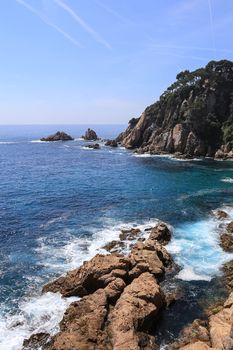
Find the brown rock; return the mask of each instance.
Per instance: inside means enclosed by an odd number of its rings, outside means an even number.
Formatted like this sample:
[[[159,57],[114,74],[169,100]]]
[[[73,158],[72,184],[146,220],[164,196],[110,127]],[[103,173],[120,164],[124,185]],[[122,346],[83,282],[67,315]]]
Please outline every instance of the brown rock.
[[[231,222],[227,225],[227,230],[229,233],[233,233],[233,221]]]
[[[140,229],[136,228],[132,228],[128,230],[121,230],[121,234],[119,236],[120,240],[133,240],[141,233]]]
[[[162,244],[165,245],[170,241],[171,237],[171,232],[168,227],[165,223],[158,223],[151,231],[149,238],[150,240],[154,240],[157,241]]]
[[[60,325],[61,330],[54,338],[52,344],[47,350],[104,350],[112,349],[107,341],[104,329],[103,331],[108,311],[108,306],[106,292],[102,289],[100,289],[79,301],[72,303],[66,311]]]
[[[47,333],[39,333],[35,334],[32,334],[30,338],[29,339],[25,339],[23,343],[23,346],[22,350],[26,350],[37,349],[41,348],[43,346],[48,346],[50,341],[50,335]]]
[[[65,275],[50,283],[49,283],[43,287],[43,292],[60,292],[64,296],[83,296],[93,292],[100,288],[103,288],[118,277],[125,279],[128,274],[130,267],[130,261],[122,256],[113,254],[109,255],[102,255],[98,254],[88,262],[84,262],[84,264],[79,268],[69,272]]]
[[[115,240],[114,240],[110,242],[109,242],[103,246],[103,250],[104,249],[109,252],[116,252],[120,250],[124,247],[124,242]]]
[[[213,349],[205,343],[200,341],[193,343],[180,348],[180,350],[206,350]]]
[[[95,131],[89,128],[88,128],[89,129],[86,131],[84,136],[81,137],[85,140],[92,141],[98,140],[98,137]]]
[[[214,211],[212,212],[214,216],[216,216],[217,219],[224,219],[228,217],[228,215],[225,211],[221,210],[217,210],[216,212]]]
[[[181,332],[179,340],[171,344],[168,348],[168,350],[171,350],[186,349],[186,345],[187,346],[193,346],[200,342],[207,345],[208,346],[210,345],[210,341],[209,334],[207,328],[207,322],[198,319],[193,321],[193,323],[185,327]],[[196,349],[191,347],[190,349]]]
[[[159,277],[163,275],[165,271],[165,267],[172,266],[172,261],[170,256],[164,248],[156,241],[148,239],[144,242],[138,242],[133,248],[130,254],[129,253],[129,258],[131,262],[133,268],[129,272],[129,277],[132,279],[138,277],[142,273],[147,271],[153,274],[154,276]]]
[[[145,332],[149,330],[151,326],[151,321],[154,320],[163,304],[162,294],[160,288],[155,279],[150,273],[143,273],[128,286],[125,289],[121,296],[118,300],[109,318],[109,331],[114,350],[140,350],[140,339],[137,333],[138,329]],[[155,349],[155,345],[149,349]],[[148,342],[145,338],[144,342]],[[147,340],[150,341],[150,336]]]
[[[233,235],[224,233],[220,235],[220,244],[224,251],[227,252],[232,253],[233,251]]]
[[[216,349],[216,350],[220,350],[224,349],[223,344],[226,338],[230,336],[231,332],[231,328],[233,323],[233,293],[231,293],[222,310],[216,314],[211,316],[209,319],[209,330],[211,341],[212,347]]]

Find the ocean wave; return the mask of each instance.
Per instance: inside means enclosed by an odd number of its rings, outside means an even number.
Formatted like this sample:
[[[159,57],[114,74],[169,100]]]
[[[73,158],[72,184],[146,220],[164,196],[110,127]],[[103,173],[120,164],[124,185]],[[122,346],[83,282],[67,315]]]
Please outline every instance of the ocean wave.
[[[28,142],[33,143],[44,143],[44,144],[47,142],[42,141],[39,139],[37,140],[32,140]]]
[[[5,144],[3,145],[8,144],[15,144],[19,142],[9,141],[0,141],[0,144]]]
[[[61,243],[53,247],[48,243],[47,237],[42,237],[37,240],[38,247],[36,248],[36,252],[39,256],[40,263],[55,272],[60,273],[73,269],[82,264],[86,260],[90,259],[98,253],[106,254],[108,252],[102,247],[106,244],[114,240],[118,240],[121,230],[131,229],[132,227],[140,229],[144,238],[148,237],[149,233],[146,229],[153,228],[158,221],[157,219],[153,219],[141,223],[131,222],[127,224],[121,222],[117,223],[112,222],[112,220],[106,220],[106,227],[98,231],[96,228],[89,228],[90,235],[76,237],[71,233],[66,231],[65,235],[61,238]],[[125,246],[121,253],[126,254],[130,251],[131,244],[136,243],[137,239],[136,237],[135,240],[125,241]]]
[[[8,316],[0,315],[0,350],[21,350],[24,339],[28,338],[33,334],[44,332],[54,336],[59,330],[59,323],[62,319],[64,313],[70,303],[79,299],[77,298],[62,298],[59,293],[47,293],[38,297],[34,297],[24,301],[19,306],[19,310],[17,314]]]
[[[233,178],[228,177],[224,177],[226,178],[221,179],[222,182],[229,183],[233,183]]]
[[[233,257],[233,254],[225,253],[219,245],[219,236],[220,232],[219,221],[213,216],[209,216],[208,218],[192,223],[185,223],[176,227],[175,229],[175,233],[171,241],[167,247],[168,252],[174,255],[175,260],[183,269],[178,273],[177,278],[189,281],[194,280],[204,280],[209,281],[214,276],[220,273],[219,267]],[[225,225],[233,219],[233,207],[226,206],[219,209],[226,211],[228,215],[227,219],[221,220],[221,224]]]

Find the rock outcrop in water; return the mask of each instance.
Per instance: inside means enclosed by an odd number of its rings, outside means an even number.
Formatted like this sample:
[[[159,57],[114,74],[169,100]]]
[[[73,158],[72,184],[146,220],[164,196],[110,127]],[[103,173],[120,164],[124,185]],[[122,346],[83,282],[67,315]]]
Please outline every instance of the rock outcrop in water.
[[[49,142],[56,141],[65,141],[74,140],[71,136],[66,133],[62,131],[61,131],[56,132],[56,133],[40,139],[42,140],[40,141],[45,141]]]
[[[89,141],[94,141],[98,140],[98,137],[95,131],[89,128],[88,127],[87,131],[86,131],[84,136],[82,136],[83,139]]]
[[[116,253],[106,255],[98,254],[79,268],[70,272],[54,281],[44,286],[43,292],[59,292],[64,296],[78,296],[82,298],[71,304],[66,311],[60,325],[60,332],[49,340],[47,344],[42,346],[42,350],[141,350],[157,350],[155,334],[155,328],[159,314],[165,304],[165,297],[159,285],[159,281],[167,269],[171,269],[173,265],[171,258],[157,238],[167,243],[171,234],[166,224],[160,223],[151,231],[148,239],[143,242],[138,242],[127,256]],[[123,232],[130,235],[137,234],[141,231],[135,229]],[[33,340],[42,338],[34,335],[24,344],[32,344]]]
[[[209,156],[224,159],[233,158],[233,62],[225,60],[209,62],[205,68],[201,68],[191,72],[187,70],[182,72],[177,75],[177,80],[163,93],[158,101],[145,109],[140,117],[131,119],[127,130],[119,135],[116,140],[129,149],[135,149],[140,153],[148,152],[153,154],[170,153],[186,157],[203,156]]]
[[[100,149],[100,145],[97,143],[92,143],[94,144],[89,144],[84,147],[86,147],[92,149]]]

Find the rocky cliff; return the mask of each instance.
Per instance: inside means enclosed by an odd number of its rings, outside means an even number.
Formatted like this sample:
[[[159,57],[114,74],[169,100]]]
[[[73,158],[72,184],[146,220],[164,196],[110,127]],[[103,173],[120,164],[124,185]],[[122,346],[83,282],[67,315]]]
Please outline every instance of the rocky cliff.
[[[225,60],[220,61],[212,61],[207,64],[205,68],[201,68],[191,72],[187,70],[182,72],[177,75],[176,80],[161,96],[157,102],[146,108],[140,117],[131,119],[127,129],[117,137],[116,141],[119,142],[128,149],[137,149],[138,152],[143,153],[148,152],[153,154],[164,153],[173,153],[182,155],[187,157],[200,156],[215,156],[219,158],[233,158],[233,62]]]

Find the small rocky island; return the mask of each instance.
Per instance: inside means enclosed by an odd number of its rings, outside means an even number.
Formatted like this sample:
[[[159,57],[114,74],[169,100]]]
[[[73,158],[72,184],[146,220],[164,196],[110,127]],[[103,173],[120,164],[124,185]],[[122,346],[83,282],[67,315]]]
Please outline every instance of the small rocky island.
[[[90,141],[95,141],[99,139],[95,131],[89,128],[88,128],[84,135],[81,137],[85,140]]]
[[[192,72],[186,70],[178,74],[174,83],[163,93],[158,101],[146,108],[140,117],[131,119],[127,130],[119,135],[116,140],[129,149],[134,149],[140,153],[160,154],[165,153],[174,154],[178,156],[189,158],[200,156],[214,157],[220,159],[233,159],[233,62],[226,60],[219,61],[211,61],[203,68],[198,69]]]
[[[48,142],[57,141],[67,141],[74,140],[73,137],[72,137],[68,134],[62,131],[57,131],[56,133],[40,139],[42,141]]]

